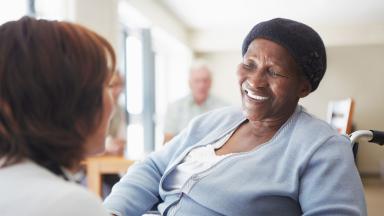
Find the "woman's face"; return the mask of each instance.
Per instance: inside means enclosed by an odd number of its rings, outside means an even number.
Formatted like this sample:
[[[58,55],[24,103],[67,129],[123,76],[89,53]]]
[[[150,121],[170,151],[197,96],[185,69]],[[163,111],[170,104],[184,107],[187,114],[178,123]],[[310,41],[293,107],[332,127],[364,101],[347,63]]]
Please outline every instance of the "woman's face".
[[[298,68],[293,58],[285,48],[271,41],[264,39],[255,39],[249,46],[241,64],[239,65],[238,70],[239,83],[241,90],[243,110],[247,118],[251,121],[273,121],[288,118],[292,113],[297,105],[299,98],[304,97],[310,93],[310,83],[299,75]]]
[[[115,103],[117,103],[119,96],[123,90],[124,88],[124,79],[121,74],[120,75],[117,71],[113,76],[111,80],[112,95]]]
[[[104,85],[103,90],[103,103],[102,114],[100,123],[94,133],[90,135],[88,139],[87,138],[86,149],[86,155],[94,155],[103,152],[105,147],[105,142],[107,131],[108,130],[111,117],[113,115],[114,109],[113,89],[109,83]]]

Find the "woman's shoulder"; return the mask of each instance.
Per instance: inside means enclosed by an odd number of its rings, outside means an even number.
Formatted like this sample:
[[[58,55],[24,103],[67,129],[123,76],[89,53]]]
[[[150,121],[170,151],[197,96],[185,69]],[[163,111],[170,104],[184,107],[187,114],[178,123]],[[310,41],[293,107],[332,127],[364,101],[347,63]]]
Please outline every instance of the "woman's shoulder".
[[[1,201],[4,205],[9,201],[6,211],[11,212],[15,215],[24,215],[27,211],[29,215],[38,216],[51,215],[55,215],[59,216],[64,215],[89,215],[104,216],[108,215],[102,207],[101,200],[89,192],[84,188],[72,182],[69,182],[53,174],[44,168],[30,161],[25,161],[8,167],[7,167],[2,171],[4,175],[0,181],[9,195],[6,200]],[[20,209],[12,200],[17,201],[17,203],[29,203]],[[1,180],[7,180],[4,182]]]
[[[337,131],[331,127],[331,125],[306,111],[306,109],[301,107],[301,111],[298,116],[298,120],[296,126],[297,129],[300,129],[307,132],[305,133],[312,136],[315,135],[319,135],[323,137],[326,136],[331,137],[337,135],[338,135]]]
[[[240,108],[234,107],[224,107],[207,112],[192,119],[188,124],[189,125],[168,144],[168,146],[174,146],[171,151],[173,155],[177,156],[187,148],[193,145],[199,144],[203,140],[213,140],[223,135],[227,132],[232,128],[241,123],[245,118],[242,113]],[[172,145],[173,142],[176,145]]]
[[[59,215],[57,216],[66,215],[75,215],[73,216],[82,215],[87,215],[104,216],[109,214],[103,209],[101,200],[94,194],[88,191],[82,186],[70,181],[66,181],[55,176],[51,178],[45,178],[47,179],[42,181],[47,189],[43,189],[46,193],[42,199],[46,199],[42,213],[46,212],[50,212],[50,215]]]
[[[225,107],[214,109],[203,114],[199,116],[194,119],[193,120],[194,123],[204,123],[204,125],[213,125],[217,126],[219,124],[227,124],[232,123],[235,121],[244,120],[245,118],[242,112],[241,107],[232,106],[228,106],[226,107]]]
[[[350,148],[350,144],[349,139],[345,135],[341,135],[326,122],[310,114],[303,109],[299,114],[296,123],[292,129],[292,134],[297,147],[302,149],[308,152],[315,152],[317,149],[322,148],[329,149],[329,143],[334,143],[339,144],[331,147],[334,148],[346,149]]]
[[[102,206],[101,200],[95,195],[83,188],[73,183],[66,182],[62,186],[61,192],[57,193],[54,199],[50,198],[45,203],[45,207],[42,213],[47,212],[51,213],[48,215],[59,215],[57,216],[72,215],[77,216],[84,215],[101,216],[105,216],[109,215],[106,211]]]
[[[242,108],[229,106],[230,107],[225,107],[212,110],[196,117],[190,121],[188,127],[190,134],[206,136],[207,133],[211,133],[215,131],[219,133],[227,130],[237,125],[241,122],[245,120],[245,118],[241,110]]]

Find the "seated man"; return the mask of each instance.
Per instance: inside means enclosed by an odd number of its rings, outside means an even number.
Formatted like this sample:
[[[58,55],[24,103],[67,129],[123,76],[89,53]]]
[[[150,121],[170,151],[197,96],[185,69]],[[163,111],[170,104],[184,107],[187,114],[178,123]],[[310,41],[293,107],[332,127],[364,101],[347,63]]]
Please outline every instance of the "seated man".
[[[224,101],[210,94],[210,90],[212,81],[212,76],[210,71],[205,65],[199,65],[191,68],[189,76],[189,85],[191,92],[190,94],[180,99],[169,105],[166,115],[164,133],[164,144],[170,140],[183,129],[187,126],[188,122],[193,118],[203,113],[217,108],[222,107],[227,105]]]

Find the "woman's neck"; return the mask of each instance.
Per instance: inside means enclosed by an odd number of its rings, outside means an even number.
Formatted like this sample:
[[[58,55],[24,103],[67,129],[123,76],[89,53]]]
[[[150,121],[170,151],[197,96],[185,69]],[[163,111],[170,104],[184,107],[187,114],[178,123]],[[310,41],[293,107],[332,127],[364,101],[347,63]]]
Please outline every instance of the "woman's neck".
[[[255,121],[249,121],[249,128],[252,135],[256,137],[267,137],[271,138],[288,120],[294,113],[295,109],[292,110],[285,115],[272,119],[259,120]]]

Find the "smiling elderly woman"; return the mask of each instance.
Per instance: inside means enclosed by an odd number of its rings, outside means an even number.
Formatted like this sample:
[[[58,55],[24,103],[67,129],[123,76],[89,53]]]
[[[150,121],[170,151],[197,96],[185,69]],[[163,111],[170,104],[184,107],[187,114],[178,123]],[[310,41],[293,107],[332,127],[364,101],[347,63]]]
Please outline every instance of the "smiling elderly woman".
[[[105,206],[115,215],[139,215],[158,203],[158,210],[165,215],[239,215],[367,215],[362,185],[354,161],[348,138],[336,133],[330,126],[307,113],[298,103],[299,99],[305,97],[317,88],[326,70],[326,54],[324,45],[319,35],[311,28],[304,24],[291,20],[278,18],[257,24],[246,37],[243,43],[243,61],[238,67],[239,85],[242,97],[242,108],[225,108],[208,113],[194,119],[185,130],[161,150],[150,155],[147,159],[131,168],[126,175],[113,189],[112,194],[105,200]]]

